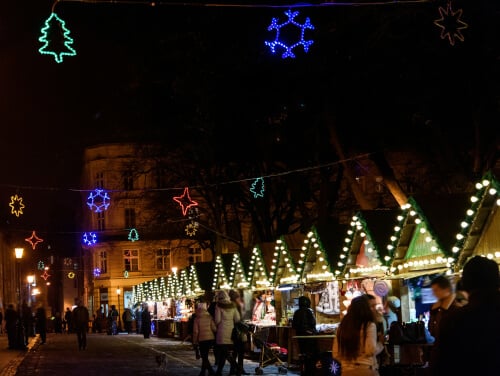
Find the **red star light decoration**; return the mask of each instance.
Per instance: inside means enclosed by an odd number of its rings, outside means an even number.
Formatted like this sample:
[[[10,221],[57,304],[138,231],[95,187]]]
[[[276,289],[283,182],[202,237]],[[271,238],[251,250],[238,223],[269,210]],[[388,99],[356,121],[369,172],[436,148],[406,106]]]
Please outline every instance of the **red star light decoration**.
[[[440,7],[438,9],[441,17],[440,19],[434,20],[434,24],[442,30],[440,35],[441,39],[448,39],[450,45],[454,46],[455,42],[455,38],[463,42],[464,41],[464,37],[461,32],[461,30],[466,29],[469,25],[461,20],[463,9],[459,9],[454,12],[451,6],[451,2],[448,2],[446,8]]]
[[[172,199],[177,202],[178,202],[182,209],[182,212],[185,217],[189,208],[199,205],[196,201],[192,200],[189,194],[189,188],[185,186],[183,194],[181,196],[177,196]]]
[[[36,235],[34,229],[31,236],[31,237],[25,239],[25,241],[26,241],[31,244],[33,250],[35,250],[37,244],[43,242],[44,240],[40,238]]]
[[[46,271],[48,270],[44,270],[44,273],[41,274],[41,276],[46,282],[47,280],[51,275]]]

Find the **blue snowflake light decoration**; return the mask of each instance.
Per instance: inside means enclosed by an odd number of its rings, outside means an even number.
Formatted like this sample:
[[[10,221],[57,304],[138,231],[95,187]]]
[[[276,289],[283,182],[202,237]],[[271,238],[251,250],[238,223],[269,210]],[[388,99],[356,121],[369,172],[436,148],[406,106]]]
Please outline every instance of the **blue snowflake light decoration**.
[[[94,277],[99,277],[101,275],[101,271],[100,268],[96,268],[98,267],[94,268],[93,273]]]
[[[94,245],[97,241],[97,237],[95,233],[91,232],[92,233],[84,233],[83,238],[82,240],[85,245],[90,246]]]
[[[101,212],[105,210],[109,207],[110,203],[110,198],[105,190],[97,188],[92,192],[88,196],[87,204],[91,210],[97,213]]]
[[[254,196],[254,198],[263,197],[265,188],[264,187],[264,179],[260,177],[261,178],[256,178],[252,184],[251,189],[250,187],[250,192],[252,192]]]
[[[139,240],[139,236],[138,231],[134,228],[132,228],[129,233],[128,236],[128,240],[132,241],[133,242]]]
[[[289,17],[284,23],[278,23],[278,18],[273,18],[271,24],[268,28],[268,31],[276,30],[275,40],[271,41],[265,41],[265,44],[270,47],[272,54],[276,53],[276,48],[279,47],[285,50],[282,55],[283,59],[290,57],[295,59],[295,55],[293,51],[294,48],[302,45],[305,52],[307,53],[310,46],[314,41],[304,39],[306,29],[314,30],[314,27],[311,23],[308,16],[303,24],[298,23],[295,18],[299,13],[298,11],[286,10],[285,15]],[[300,29],[300,39],[296,43],[289,45],[279,39],[282,31],[282,28],[287,26],[292,25]]]

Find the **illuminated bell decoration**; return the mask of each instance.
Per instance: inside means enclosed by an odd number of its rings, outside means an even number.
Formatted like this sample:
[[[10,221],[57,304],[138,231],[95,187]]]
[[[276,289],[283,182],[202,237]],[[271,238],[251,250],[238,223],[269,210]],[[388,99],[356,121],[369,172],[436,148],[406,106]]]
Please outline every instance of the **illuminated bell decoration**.
[[[11,203],[10,201],[9,205],[11,208],[11,214],[15,214],[18,218],[20,214],[24,214],[22,209],[26,207],[23,203],[23,199],[16,194],[17,195],[11,196]]]
[[[75,273],[73,272],[69,272],[67,275],[69,279],[74,279],[75,277]]]
[[[91,232],[92,233],[84,233],[83,238],[82,240],[85,245],[89,246],[94,245],[97,241],[97,237],[95,233]]]
[[[76,56],[76,51],[71,46],[74,41],[69,35],[70,31],[66,28],[65,23],[56,13],[51,13],[44,26],[41,30],[42,35],[40,36],[39,41],[45,44],[38,50],[42,54],[46,54],[53,55],[57,63],[61,63],[64,56]]]
[[[25,239],[25,241],[26,241],[31,244],[33,250],[35,250],[37,244],[42,242],[45,241],[37,236],[36,235],[34,229],[31,236],[31,237]]]
[[[137,231],[134,227],[133,229],[131,229],[128,235],[128,240],[132,241],[133,242],[139,240],[139,236]]]
[[[183,215],[186,216],[188,209],[192,207],[196,206],[199,204],[197,202],[191,199],[189,192],[189,188],[185,187],[182,195],[174,197],[173,200],[179,203],[180,207],[181,205]]]
[[[302,45],[304,50],[307,54],[309,47],[313,44],[313,40],[304,40],[306,29],[314,30],[314,25],[313,27],[308,16],[303,24],[298,23],[295,18],[299,13],[298,11],[286,10],[285,15],[289,18],[284,23],[278,23],[278,18],[273,18],[271,24],[268,28],[268,31],[276,30],[275,40],[271,41],[265,41],[265,44],[270,47],[272,53],[275,54],[277,47],[285,50],[281,56],[283,59],[288,58],[295,58],[294,49],[295,48]],[[300,39],[296,42],[290,45],[288,45],[280,39],[282,30],[281,29],[289,25],[293,25],[300,29]]]
[[[254,198],[263,197],[265,188],[264,187],[264,179],[260,177],[256,179],[255,179],[250,189],[250,192],[252,192],[254,196]]]
[[[110,204],[110,198],[105,190],[97,188],[92,192],[88,196],[87,204],[91,210],[92,210],[96,213],[102,212],[108,208]]]

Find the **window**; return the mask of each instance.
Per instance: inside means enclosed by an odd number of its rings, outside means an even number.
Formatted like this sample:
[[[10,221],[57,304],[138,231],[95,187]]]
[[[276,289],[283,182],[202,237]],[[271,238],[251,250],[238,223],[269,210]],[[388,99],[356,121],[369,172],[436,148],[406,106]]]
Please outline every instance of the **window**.
[[[105,230],[105,226],[104,213],[103,211],[96,213],[97,219],[97,228],[99,231],[103,231]]]
[[[128,170],[123,173],[123,176],[124,190],[129,191],[134,189],[134,181],[133,174],[132,170]]]
[[[95,174],[95,180],[96,188],[98,188],[102,189],[104,186],[104,173],[100,172]]]
[[[159,270],[170,270],[170,249],[158,249],[156,252],[156,268]]]
[[[189,264],[191,265],[199,262],[203,262],[203,257],[201,248],[197,247],[191,247],[188,252],[190,256],[189,257]]]
[[[137,250],[125,250],[123,254],[124,256],[124,270],[131,272],[139,271],[139,251]]]
[[[101,251],[99,254],[99,259],[98,263],[100,271],[100,273],[107,273],[107,252],[105,251]]]
[[[135,209],[131,208],[126,208],[125,211],[125,228],[130,229],[135,228],[136,226],[136,220]]]

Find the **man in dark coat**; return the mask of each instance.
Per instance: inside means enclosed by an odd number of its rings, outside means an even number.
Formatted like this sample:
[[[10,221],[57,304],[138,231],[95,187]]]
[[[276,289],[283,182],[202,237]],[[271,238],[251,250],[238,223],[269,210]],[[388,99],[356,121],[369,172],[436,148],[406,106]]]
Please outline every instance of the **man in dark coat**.
[[[150,338],[151,332],[151,317],[147,304],[144,304],[142,309],[141,318],[141,328],[144,338]]]
[[[8,349],[14,349],[18,347],[17,336],[17,330],[18,322],[20,318],[18,313],[15,309],[13,304],[9,304],[5,312],[5,325],[8,338]]]
[[[305,296],[301,296],[298,300],[299,308],[294,312],[292,323],[292,327],[295,331],[297,336],[309,336],[317,334],[316,325],[316,321],[314,313],[311,307],[311,302],[309,298]],[[299,338],[298,341],[299,348],[304,364],[302,374],[307,375],[312,375],[315,368],[315,357],[318,353],[317,348],[317,342],[315,339],[305,338]]]
[[[468,304],[451,312],[441,324],[439,337],[435,344],[436,348],[435,360],[432,369],[432,375],[470,375],[493,376],[499,375],[500,369],[500,313],[499,268],[496,262],[482,256],[474,256],[465,264],[462,275],[463,288],[469,293],[469,300]]]

